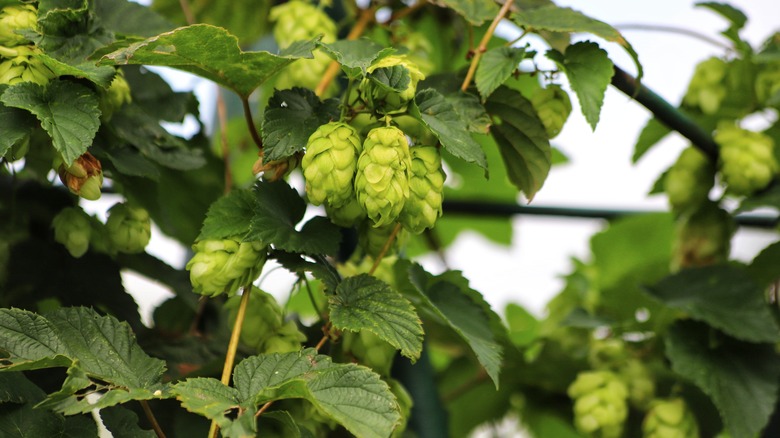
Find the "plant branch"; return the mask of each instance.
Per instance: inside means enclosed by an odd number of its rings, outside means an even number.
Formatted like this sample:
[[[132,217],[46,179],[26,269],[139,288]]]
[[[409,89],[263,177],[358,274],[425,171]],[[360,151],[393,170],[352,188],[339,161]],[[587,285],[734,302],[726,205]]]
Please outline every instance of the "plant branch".
[[[154,431],[158,438],[165,438],[166,436],[162,430],[147,401],[148,400],[139,400],[145,415],[150,423]]]
[[[375,18],[375,9],[372,7],[362,10],[362,11],[358,20],[347,36],[346,40],[354,40],[363,34],[369,23],[373,22]],[[340,70],[340,66],[338,62],[334,60],[330,64],[324,74],[322,79],[315,89],[315,94],[321,97],[327,88],[337,75]]]
[[[718,156],[718,148],[711,135],[705,131],[690,118],[657,94],[643,85],[637,83],[636,79],[615,65],[614,74],[611,81],[612,85],[647,108],[655,117],[669,128],[678,132],[691,141],[693,145],[707,155],[712,161],[716,161]]]
[[[460,90],[465,92],[468,88],[475,74],[479,62],[482,56],[487,49],[487,45],[494,33],[498,25],[507,13],[513,4],[513,0],[506,0],[506,1],[487,30],[475,52],[470,64],[469,69]]]
[[[241,100],[246,122],[250,133],[251,137],[260,151],[264,150],[262,140],[255,126],[250,106],[248,96],[241,96]]]
[[[376,258],[371,268],[368,273],[369,275],[373,275],[381,262],[383,258],[392,245],[401,229],[401,224],[399,221],[395,226],[391,233],[380,252]]]

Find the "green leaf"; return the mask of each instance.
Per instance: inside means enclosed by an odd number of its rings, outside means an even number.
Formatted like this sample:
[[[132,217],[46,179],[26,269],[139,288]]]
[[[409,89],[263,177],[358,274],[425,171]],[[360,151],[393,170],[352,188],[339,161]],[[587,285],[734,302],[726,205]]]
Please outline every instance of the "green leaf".
[[[335,420],[356,436],[372,438],[388,437],[400,420],[399,407],[388,385],[375,373],[367,368],[351,364],[334,364],[328,356],[320,355],[312,348],[299,352],[253,356],[242,361],[235,368],[233,378],[242,402],[250,400],[256,405],[269,401],[291,398],[303,398],[309,401],[322,413]]]
[[[109,66],[100,67],[91,62],[80,62],[74,65],[62,61],[45,54],[41,54],[34,56],[38,59],[57,76],[71,76],[86,79],[102,87],[107,89],[116,73],[115,69]]]
[[[452,105],[456,112],[466,124],[469,131],[474,133],[487,134],[490,126],[492,122],[484,107],[480,102],[479,98],[473,94],[458,90],[444,95],[446,99]]]
[[[165,389],[160,382],[166,366],[163,361],[149,357],[138,345],[128,325],[108,316],[100,316],[91,309],[82,308],[61,308],[45,317],[19,309],[0,309],[0,350],[8,354],[0,370],[25,370],[69,366],[68,377],[59,392],[52,394],[47,402],[58,411],[68,414],[83,413],[99,408],[135,399],[150,399],[156,397],[154,391]],[[105,392],[97,403],[90,404],[79,391],[93,385],[99,385]]]
[[[224,29],[206,24],[197,24],[176,29],[124,47],[121,41],[111,46],[112,52],[104,55],[98,62],[103,65],[121,65],[134,64],[166,66],[190,72],[210,80],[233,90],[241,96],[247,97],[261,84],[295,60],[302,58],[312,58],[311,53],[315,46],[315,40],[295,43],[278,55],[262,51],[245,52],[240,49],[237,38]]]
[[[732,5],[731,4],[715,2],[697,2],[695,6],[707,8],[719,14],[728,20],[732,25],[734,29],[738,30],[744,27],[747,22],[748,18],[743,12]]]
[[[424,309],[430,311],[456,332],[467,344],[471,348],[491,379],[498,389],[499,375],[503,353],[501,345],[497,342],[491,329],[491,319],[499,319],[491,310],[492,315],[488,313],[489,307],[483,302],[478,304],[464,287],[447,280],[434,277],[423,270],[418,264],[410,266],[409,275],[411,280],[424,304]]]
[[[777,260],[780,260],[780,242],[774,242],[763,249],[751,262],[747,267],[748,272],[759,285],[763,287],[768,287],[780,277],[776,268]]]
[[[125,175],[134,176],[158,180],[160,176],[160,172],[156,165],[146,158],[135,148],[127,146],[115,146],[108,150],[103,149],[100,145],[92,144],[91,153],[101,160],[102,166],[107,167],[104,158],[107,158],[117,171]]]
[[[138,426],[138,416],[131,410],[118,406],[102,409],[99,412],[102,423],[111,433],[114,438],[153,438],[157,436],[154,431],[142,429]]]
[[[632,157],[632,163],[637,163],[642,156],[653,146],[672,131],[665,125],[655,118],[651,118],[644,127],[640,133],[634,147],[634,153]]]
[[[470,163],[475,163],[487,172],[487,163],[484,152],[465,127],[466,125],[455,110],[452,104],[438,91],[429,88],[418,92],[415,98],[416,106],[410,107],[410,113],[424,123],[436,136],[444,148],[454,156]]]
[[[176,384],[172,389],[182,406],[191,412],[199,414],[216,421],[220,428],[230,427],[231,421],[226,415],[229,411],[238,408],[241,402],[238,389],[227,386],[218,380],[211,378],[191,378]]]
[[[490,95],[494,91],[508,79],[518,67],[519,63],[524,59],[526,53],[525,48],[521,48],[501,46],[490,50],[484,53],[478,65],[475,77],[475,82],[478,90],[484,102]]]
[[[780,361],[773,345],[746,343],[722,336],[714,336],[710,328],[703,324],[692,322],[678,322],[669,332],[665,342],[666,354],[670,361],[675,372],[695,383],[702,391],[710,397],[718,409],[732,437],[756,437],[767,423],[776,405],[780,379]]]
[[[505,310],[505,316],[507,321],[509,332],[509,337],[513,344],[521,347],[529,345],[538,338],[540,326],[539,322],[533,315],[520,305],[513,303],[509,303]]]
[[[594,130],[598,123],[606,89],[609,84],[614,73],[614,67],[606,52],[595,43],[587,42],[579,42],[569,46],[563,54],[555,50],[548,51],[547,56],[558,64],[565,72],[570,82],[572,88],[577,94],[582,112],[589,123]]]
[[[65,162],[71,163],[86,151],[91,144],[100,125],[98,103],[98,98],[95,93],[83,86],[70,81],[60,80],[53,80],[45,87],[29,82],[21,82],[10,87],[0,96],[0,100],[7,106],[24,109],[35,115],[41,123],[42,128],[51,136],[54,146],[62,155]]]
[[[442,0],[439,2],[454,10],[473,25],[477,26],[481,25],[484,21],[491,20],[498,14],[499,10],[495,2],[491,0]]]
[[[668,277],[648,288],[651,294],[668,306],[686,312],[694,319],[705,322],[736,338],[750,342],[777,342],[780,338],[780,330],[768,305],[765,301],[763,288],[756,284],[744,269],[729,265],[687,269]]]
[[[0,138],[0,157],[4,156],[11,148],[15,144],[19,141],[24,139],[32,132],[36,125],[35,119],[26,111],[16,108],[8,107],[0,104],[0,130],[3,134]],[[7,87],[0,87],[0,97],[3,92]]]
[[[537,8],[523,10],[513,13],[510,17],[512,21],[528,30],[535,31],[543,30],[556,32],[589,33],[620,45],[627,51],[634,61],[637,68],[637,79],[641,80],[644,73],[637,54],[629,42],[614,28],[608,24],[587,16],[580,12],[567,7],[559,7],[551,4]]]
[[[305,272],[310,272],[318,279],[322,281],[325,286],[331,293],[335,292],[338,285],[341,281],[341,277],[337,270],[331,265],[325,257],[316,256],[314,263],[307,261],[299,254],[289,253],[281,251],[275,251],[271,253],[270,257],[275,259],[290,272],[301,274]]]
[[[386,48],[379,44],[369,39],[362,38],[357,40],[339,40],[329,44],[323,43],[318,44],[330,57],[339,62],[342,68],[350,78],[355,79],[365,74],[368,67],[375,61],[396,51],[391,48]]]
[[[338,286],[330,300],[330,319],[336,329],[357,332],[368,330],[401,351],[401,354],[415,361],[419,358],[422,351],[423,332],[422,323],[410,302],[385,283],[368,274],[345,278]]]
[[[310,135],[320,126],[333,120],[338,120],[340,114],[338,106],[339,102],[335,99],[328,99],[323,102],[311,90],[302,88],[294,88],[290,90],[277,90],[270,99],[266,108],[262,128],[262,138],[264,146],[264,162],[284,159],[304,150]]]
[[[399,65],[394,65],[396,66],[377,68],[366,77],[372,82],[381,89],[397,92],[401,92],[407,89],[411,80],[409,70],[403,66]]]
[[[501,87],[488,98],[485,107],[495,122],[491,131],[501,153],[510,180],[518,188],[523,191],[530,202],[541,188],[548,175],[552,165],[551,150],[544,126],[538,117],[531,103],[518,92],[506,87]]]
[[[272,183],[259,181],[254,187],[256,202],[249,232],[244,240],[251,241],[261,241],[283,251],[311,254],[335,254],[338,249],[340,234],[337,227],[324,217],[317,216],[308,221],[299,232],[295,227],[303,218],[306,208],[306,203],[293,188],[283,181],[279,181]]]
[[[244,236],[249,230],[254,213],[256,199],[249,189],[235,189],[226,195],[220,198],[212,204],[208,211],[199,235],[197,240],[218,239],[223,239],[234,236]]]

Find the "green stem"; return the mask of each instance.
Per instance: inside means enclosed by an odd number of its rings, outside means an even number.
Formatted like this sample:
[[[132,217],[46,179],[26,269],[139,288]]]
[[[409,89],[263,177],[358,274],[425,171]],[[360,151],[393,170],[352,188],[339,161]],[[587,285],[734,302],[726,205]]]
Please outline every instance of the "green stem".
[[[259,150],[263,151],[263,145],[262,140],[255,126],[248,98],[247,96],[241,96],[241,100],[244,114],[248,129],[252,138]]]
[[[349,100],[351,93],[354,81],[354,79],[350,78],[347,85],[345,93],[343,97],[340,116],[339,120],[343,122],[349,109]]]
[[[368,273],[369,275],[373,275],[378,267],[381,261],[393,243],[401,228],[401,224],[399,221],[395,226],[382,249],[376,258],[371,268]]]
[[[300,277],[303,281],[305,285],[308,295],[313,307],[320,318],[324,319],[325,315],[318,306],[315,299],[309,282],[307,277],[303,273]]]
[[[506,1],[487,30],[475,52],[470,64],[469,69],[460,90],[465,92],[468,88],[475,74],[479,62],[482,56],[486,51],[488,42],[493,35],[498,25],[507,13],[513,4],[513,0],[506,0]]]

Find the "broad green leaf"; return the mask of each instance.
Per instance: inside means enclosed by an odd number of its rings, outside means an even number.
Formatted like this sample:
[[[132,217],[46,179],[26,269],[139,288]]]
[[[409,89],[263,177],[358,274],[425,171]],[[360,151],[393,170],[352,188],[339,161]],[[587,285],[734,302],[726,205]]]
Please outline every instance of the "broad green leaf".
[[[776,405],[780,379],[780,361],[773,345],[742,342],[723,336],[715,336],[707,325],[688,321],[677,323],[669,332],[665,342],[665,352],[671,363],[673,371],[690,380],[711,398],[724,420],[727,429],[734,438],[747,438],[757,436],[767,423]]]
[[[330,297],[330,319],[336,329],[357,332],[368,330],[401,351],[401,354],[415,361],[419,358],[422,351],[423,331],[422,324],[411,303],[385,283],[368,274],[345,278],[337,287],[334,295]]]
[[[166,66],[193,73],[231,89],[241,96],[247,97],[260,85],[279,71],[299,58],[311,58],[315,40],[295,43],[277,55],[261,51],[245,52],[240,49],[237,38],[224,29],[207,24],[197,24],[180,28],[122,47],[123,42],[118,42],[111,46],[112,52],[104,55],[98,63],[104,65],[121,65],[134,64]]]
[[[34,403],[44,398],[46,394],[28,379],[23,372],[8,372],[0,373],[0,403],[11,403],[15,404]]]
[[[454,156],[470,163],[475,163],[487,172],[487,163],[484,152],[466,128],[467,124],[462,120],[451,103],[440,93],[433,89],[426,89],[417,93],[415,99],[416,105],[409,109],[412,115],[422,121],[436,136],[444,148]]]
[[[138,425],[138,416],[131,410],[118,406],[108,407],[99,411],[100,418],[103,424],[111,433],[114,438],[152,438],[156,437],[155,431],[142,429]]]
[[[113,41],[114,35],[101,26],[96,25],[89,2],[82,0],[65,1],[61,0],[43,0],[38,2],[38,25],[41,32],[35,41],[36,45],[42,48],[46,54],[72,65],[80,65],[84,63],[88,56],[98,49]]]
[[[160,76],[151,70],[138,66],[121,67],[125,77],[132,91],[132,103],[142,108],[147,115],[157,123],[161,120],[177,123],[183,122],[187,114],[197,115],[198,103],[194,94],[190,92],[174,92],[169,84]]]
[[[499,10],[497,4],[492,0],[442,0],[439,2],[454,10],[473,25],[477,26],[481,25],[484,21],[491,20],[498,14]]]
[[[131,35],[145,37],[151,37],[160,33],[172,30],[175,26],[162,16],[151,9],[136,2],[127,0],[94,0],[94,7],[95,16],[99,17],[102,26],[117,34],[127,36]],[[233,14],[237,16],[246,14]]]
[[[367,68],[375,61],[395,51],[393,48],[386,48],[379,44],[369,39],[360,39],[356,40],[339,40],[332,43],[318,43],[329,56],[338,61],[342,68],[350,78],[355,79],[366,73]]]
[[[558,64],[565,72],[570,82],[572,88],[577,94],[582,112],[593,130],[598,123],[606,89],[609,84],[614,73],[614,67],[606,52],[595,43],[586,41],[570,45],[563,54],[555,50],[548,51],[547,56]]]
[[[490,95],[494,91],[508,79],[518,67],[519,63],[524,59],[526,53],[525,48],[521,48],[501,46],[487,51],[482,57],[478,65],[475,77],[475,82],[478,90],[484,102]]]
[[[776,268],[777,260],[780,260],[780,242],[774,242],[763,249],[751,262],[747,267],[748,272],[761,287],[767,287],[780,277]]]
[[[97,95],[86,87],[70,81],[62,80],[53,80],[45,87],[29,82],[18,83],[10,87],[0,96],[0,100],[7,106],[24,109],[35,115],[51,138],[55,149],[61,153],[65,162],[71,163],[86,151],[91,144],[100,125]]]
[[[551,155],[551,150],[544,126],[538,117],[531,103],[518,92],[505,87],[500,87],[487,101],[485,107],[494,121],[491,131],[501,153],[509,178],[514,185],[525,193],[529,202],[541,188],[548,175],[552,164]]]
[[[225,28],[232,34],[237,36],[242,47],[256,43],[260,37],[268,33],[270,25],[269,12],[274,2],[258,2],[254,0],[235,0],[228,2],[220,0],[200,0],[196,2],[189,2],[189,7],[192,15],[197,18],[199,23],[205,23]],[[153,0],[151,8],[180,25],[187,24],[187,19],[182,10],[182,3],[178,0]]]
[[[151,161],[143,156],[141,152],[135,148],[127,146],[116,146],[107,151],[99,145],[94,144],[89,151],[100,160],[104,168],[108,167],[105,158],[113,165],[117,172],[131,176],[135,176],[152,179],[156,181],[161,176],[158,167]]]
[[[302,88],[295,88],[288,90],[277,90],[270,99],[264,114],[262,129],[262,136],[264,152],[264,162],[284,159],[304,150],[310,136],[319,126],[339,118],[338,99],[328,99],[323,102],[311,90]]]
[[[732,5],[727,3],[713,2],[697,2],[695,6],[703,7],[711,10],[719,14],[730,22],[735,29],[740,29],[744,27],[748,20],[748,18],[743,12]]]
[[[9,149],[15,144],[26,137],[32,132],[36,125],[36,121],[30,114],[23,110],[10,107],[0,104],[0,130],[3,134],[0,138],[0,157],[4,156]],[[0,97],[7,87],[4,86],[0,88]]]
[[[108,88],[116,72],[115,69],[109,66],[97,66],[91,62],[83,62],[73,65],[44,54],[36,55],[36,57],[57,76],[71,76],[86,79],[104,88]]]
[[[8,355],[0,370],[27,370],[54,367],[69,366],[68,376],[61,390],[51,395],[47,403],[54,406],[55,410],[69,414],[88,412],[95,408],[105,407],[135,399],[148,399],[156,397],[155,391],[164,389],[161,380],[165,367],[164,361],[149,357],[138,345],[128,326],[109,316],[100,316],[92,310],[83,308],[61,308],[45,317],[19,309],[0,309],[0,350]],[[98,385],[106,392],[95,405],[87,402],[80,390],[93,385]]]
[[[191,378],[178,383],[173,387],[173,391],[183,407],[191,412],[199,414],[216,421],[220,428],[227,428],[232,421],[225,415],[231,410],[238,409],[241,402],[239,391],[232,387],[226,386],[218,380],[211,378]]]
[[[250,189],[234,189],[229,193],[222,197],[212,204],[208,211],[201,230],[197,240],[218,239],[223,239],[234,236],[244,236],[249,230],[254,213],[256,199]]]
[[[551,4],[547,6],[519,11],[512,14],[510,18],[514,22],[527,30],[534,31],[544,30],[553,32],[590,33],[620,45],[627,51],[634,61],[638,72],[637,77],[640,81],[644,73],[637,54],[629,42],[614,28],[608,24],[587,16],[580,12],[567,7],[559,7]]]
[[[491,316],[486,311],[484,303],[476,303],[461,286],[450,281],[431,276],[416,264],[410,267],[409,276],[418,293],[424,306],[422,309],[430,311],[456,332],[474,352],[479,362],[483,366],[497,389],[499,384],[499,375],[503,353],[501,345],[497,342],[491,329]],[[498,318],[494,313],[493,317]]]
[[[282,436],[292,438],[314,438],[310,431],[303,426],[299,426],[296,421],[288,411],[271,411],[263,414],[259,421],[268,420],[273,421],[282,427],[283,431],[281,432]],[[263,424],[258,427],[263,430]]]
[[[284,181],[279,181],[272,183],[259,181],[254,187],[254,192],[256,199],[254,213],[249,232],[244,240],[251,241],[261,241],[278,249],[290,252],[298,252],[310,254],[335,254],[340,240],[340,234],[337,227],[324,217],[317,216],[309,220],[300,231],[296,230],[296,226],[303,218],[306,208],[306,204],[297,192]]]
[[[305,272],[310,272],[318,279],[323,282],[325,286],[330,293],[334,292],[341,280],[339,272],[329,263],[325,257],[315,256],[315,263],[304,260],[300,254],[296,254],[279,251],[275,251],[271,253],[270,257],[275,259],[290,272],[301,274]]]
[[[777,342],[780,338],[780,330],[769,307],[764,298],[764,290],[748,274],[744,269],[729,265],[687,269],[668,277],[647,289],[651,294],[668,306],[686,312],[694,319],[705,322],[736,338],[750,342]]]
[[[634,146],[634,152],[632,158],[632,163],[637,163],[642,156],[653,146],[656,144],[672,131],[656,118],[650,118],[640,133]]]
[[[505,316],[508,327],[510,340],[516,345],[521,347],[529,345],[539,337],[539,321],[533,315],[520,305],[511,302],[505,309]]]
[[[292,398],[303,398],[309,401],[322,413],[335,420],[356,436],[373,438],[388,437],[400,419],[399,407],[387,384],[374,372],[367,368],[351,364],[334,364],[328,356],[320,355],[313,349],[307,349],[300,352],[252,356],[239,363],[234,370],[233,380],[242,402],[251,401],[255,406],[268,401]]]
[[[474,133],[487,134],[490,126],[492,122],[484,107],[480,102],[478,97],[473,94],[458,90],[444,95],[453,107],[460,117],[466,124],[469,131]]]
[[[403,66],[399,65],[394,65],[396,66],[378,68],[371,72],[367,77],[368,79],[381,89],[389,91],[400,92],[406,90],[409,85],[411,79],[409,70]]]

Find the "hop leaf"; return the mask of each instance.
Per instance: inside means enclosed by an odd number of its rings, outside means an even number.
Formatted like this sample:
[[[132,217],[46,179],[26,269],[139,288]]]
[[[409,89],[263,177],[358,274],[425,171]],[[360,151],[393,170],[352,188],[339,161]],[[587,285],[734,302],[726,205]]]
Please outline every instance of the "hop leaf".
[[[433,146],[419,146],[411,148],[411,172],[409,181],[410,195],[404,205],[400,218],[401,222],[407,230],[414,234],[418,234],[425,230],[433,227],[442,213],[442,199],[444,183],[446,177],[441,165],[441,157],[437,148]]]
[[[357,175],[355,179],[355,190],[359,204],[365,211],[376,227],[384,226],[395,222],[402,210],[405,202],[409,197],[409,183],[411,164],[411,159],[407,141],[402,131],[394,127],[374,128],[369,132],[365,141],[363,150],[358,160]]]
[[[713,114],[717,112],[727,93],[727,88],[724,82],[727,72],[728,66],[726,62],[718,58],[713,57],[701,62],[697,65],[687,91],[683,99],[683,103],[689,106],[700,108],[703,113],[708,114]]]
[[[196,292],[205,295],[216,296],[222,293],[232,294],[239,288],[255,278],[265,263],[267,255],[265,245],[258,241],[248,242],[241,242],[239,237],[218,240],[202,240],[193,245],[194,255],[185,268],[190,271],[190,280]]]
[[[54,237],[56,241],[64,245],[68,251],[73,257],[78,258],[84,255],[89,247],[91,231],[90,217],[79,207],[69,207],[60,211],[53,219],[52,224],[54,231]]]
[[[627,403],[628,389],[618,375],[610,371],[586,371],[580,373],[568,389],[568,394],[574,401],[575,426],[581,432],[590,436],[597,436],[605,438],[620,438],[628,413]]]
[[[320,126],[309,138],[306,151],[301,164],[306,182],[306,191],[310,202],[315,205],[320,205],[326,202],[332,207],[342,207],[354,198],[353,181],[356,169],[358,156],[362,149],[359,135],[353,127],[341,122],[333,122]]]
[[[391,55],[380,59],[367,68],[368,76],[363,79],[359,86],[360,96],[369,107],[382,114],[395,114],[405,112],[409,102],[414,99],[418,82],[426,78],[420,70],[408,57],[401,55]],[[383,84],[379,84],[377,80],[372,78],[371,74],[376,72],[380,69],[387,69],[398,66],[402,67],[408,72],[409,80],[404,89],[400,91],[391,88]]]
[[[715,172],[713,165],[707,157],[696,148],[691,146],[682,151],[680,155],[667,174],[664,180],[664,188],[673,211],[681,212],[697,205],[707,200],[709,192],[713,185]]]
[[[135,207],[122,203],[117,203],[108,210],[108,218],[106,222],[106,231],[113,248],[120,252],[127,253],[141,253],[149,242],[151,235],[151,222],[149,214],[145,209],[139,207]]]
[[[0,46],[4,46],[11,47],[31,43],[18,31],[31,30],[37,30],[37,10],[34,5],[27,4],[25,5],[13,5],[5,7],[0,10]]]
[[[531,102],[545,128],[547,135],[551,139],[557,136],[562,129],[572,110],[571,102],[567,92],[557,85],[549,85],[548,87],[537,90],[531,98]]]
[[[740,196],[747,196],[767,186],[777,173],[779,167],[774,155],[774,141],[767,135],[743,129],[735,125],[726,122],[718,125],[714,138],[720,149],[720,171],[729,193]]]
[[[683,398],[675,398],[667,400],[656,400],[646,415],[642,425],[643,438],[697,438],[700,436],[697,422]]]

